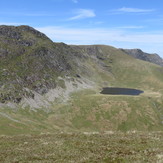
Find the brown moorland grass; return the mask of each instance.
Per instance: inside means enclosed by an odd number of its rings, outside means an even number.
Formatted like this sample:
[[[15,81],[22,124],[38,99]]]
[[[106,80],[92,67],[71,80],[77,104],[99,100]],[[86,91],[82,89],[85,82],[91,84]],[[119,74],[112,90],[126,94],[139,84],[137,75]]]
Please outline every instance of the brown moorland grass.
[[[163,160],[163,132],[140,132],[132,131],[124,133],[118,132],[109,131],[103,133],[95,132],[73,133],[59,133],[51,134],[47,133],[36,135],[32,135],[6,136],[0,136],[0,162],[5,163],[22,163],[31,162],[52,163],[50,162],[60,163],[79,162],[77,163],[100,162],[108,163],[129,162],[156,162],[161,163]]]

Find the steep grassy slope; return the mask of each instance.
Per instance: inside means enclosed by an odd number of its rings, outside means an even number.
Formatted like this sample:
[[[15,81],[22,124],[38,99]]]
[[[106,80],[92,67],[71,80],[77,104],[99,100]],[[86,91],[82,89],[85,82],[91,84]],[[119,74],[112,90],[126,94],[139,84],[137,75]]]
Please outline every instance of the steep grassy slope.
[[[87,59],[86,60],[85,65],[88,66],[88,71],[92,71],[93,72],[90,77],[93,81],[94,79],[100,83],[100,82],[107,86],[109,85],[114,86],[130,87],[146,89],[154,89],[159,90],[162,88],[163,84],[163,68],[159,66],[146,62],[139,60],[137,60],[132,57],[127,55],[120,50],[113,47],[101,45],[94,45],[92,46],[76,46],[76,49],[80,50],[80,52],[84,54]]]
[[[163,117],[163,68],[157,65],[136,59],[120,50],[113,47],[101,45],[83,46],[71,46],[61,43],[54,43],[43,34],[30,27],[25,26],[15,27],[10,27],[2,26],[0,29],[0,115],[0,134],[13,134],[32,133],[64,131],[91,131],[106,131],[111,130],[118,131],[137,130],[156,131],[163,129],[162,119]],[[116,96],[102,95],[99,93],[102,88],[109,86],[136,88],[145,91],[141,96]],[[45,104],[38,108],[31,103],[36,102]],[[26,101],[29,105],[23,105]]]

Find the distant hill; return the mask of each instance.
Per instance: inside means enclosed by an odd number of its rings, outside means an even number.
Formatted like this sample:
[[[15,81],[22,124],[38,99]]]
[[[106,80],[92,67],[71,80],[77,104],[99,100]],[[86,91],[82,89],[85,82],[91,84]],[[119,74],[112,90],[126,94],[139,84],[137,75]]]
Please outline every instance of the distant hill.
[[[149,62],[159,65],[163,67],[163,59],[157,54],[151,54],[143,52],[141,49],[120,49],[127,54],[128,54],[134,57],[135,58]]]

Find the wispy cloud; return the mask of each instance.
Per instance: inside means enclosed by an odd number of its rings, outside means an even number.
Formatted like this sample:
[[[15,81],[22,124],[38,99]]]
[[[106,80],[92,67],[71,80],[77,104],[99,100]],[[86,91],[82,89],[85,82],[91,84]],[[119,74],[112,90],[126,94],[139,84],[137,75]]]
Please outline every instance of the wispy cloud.
[[[73,3],[78,3],[78,0],[72,0]]]
[[[124,12],[128,12],[137,13],[141,13],[152,12],[155,10],[153,9],[144,9],[132,8],[122,7],[124,8],[117,9],[117,11]]]
[[[95,17],[96,15],[94,11],[95,10],[89,9],[79,9],[77,10],[76,10],[73,12],[77,15],[75,16],[74,16],[68,19],[69,20],[75,20],[87,18]]]
[[[130,13],[134,13],[141,14],[150,13],[155,11],[155,9],[147,9],[133,8],[123,7],[118,9],[112,10],[109,12],[112,14],[117,14]]]
[[[129,42],[148,43],[163,43],[163,31],[158,32],[154,32],[150,31],[148,33],[146,32],[136,32],[138,33],[132,32],[127,31],[129,30],[106,28],[86,28],[82,29],[78,28],[74,28],[56,27],[43,27],[41,28],[37,28],[38,30],[43,32],[48,35],[51,39],[66,40],[70,42],[79,42],[83,43],[84,40],[86,42],[84,43],[93,42],[99,43],[97,42],[100,40],[107,43],[106,44],[110,41],[118,41]]]
[[[123,29],[142,29],[146,27],[143,26],[121,26],[116,28]]]

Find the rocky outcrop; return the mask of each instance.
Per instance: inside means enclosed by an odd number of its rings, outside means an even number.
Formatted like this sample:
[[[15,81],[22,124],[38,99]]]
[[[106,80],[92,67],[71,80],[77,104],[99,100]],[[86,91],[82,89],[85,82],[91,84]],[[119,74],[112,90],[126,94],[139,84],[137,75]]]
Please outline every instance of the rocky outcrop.
[[[135,58],[149,62],[159,65],[163,67],[163,59],[157,54],[152,54],[146,53],[139,49],[121,49],[122,51],[129,55],[133,56]]]
[[[0,102],[4,103],[8,101],[19,103],[23,97],[29,97],[34,98],[33,90],[40,94],[44,94],[48,92],[48,90],[56,88],[57,84],[57,77],[60,76],[67,76],[65,75],[75,76],[76,69],[72,68],[76,65],[72,56],[75,52],[71,47],[65,44],[61,43],[54,43],[46,36],[42,33],[28,26],[20,26],[16,27],[12,26],[0,26]],[[26,91],[26,89],[30,90],[32,91]]]

